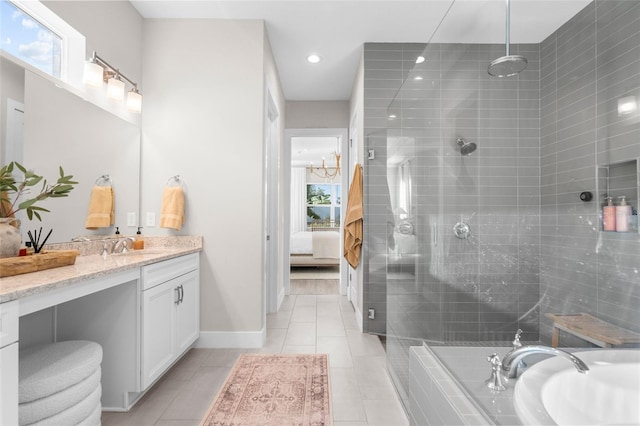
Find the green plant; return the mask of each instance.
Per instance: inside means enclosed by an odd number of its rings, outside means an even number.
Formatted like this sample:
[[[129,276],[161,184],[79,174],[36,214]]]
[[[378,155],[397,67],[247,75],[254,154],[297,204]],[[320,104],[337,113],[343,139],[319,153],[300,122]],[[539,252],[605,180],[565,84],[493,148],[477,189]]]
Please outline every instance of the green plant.
[[[0,169],[0,217],[4,218],[9,217],[13,217],[18,211],[25,210],[30,221],[35,217],[42,221],[40,212],[48,212],[50,211],[35,204],[48,198],[68,197],[69,193],[78,182],[72,180],[73,175],[65,175],[62,167],[59,167],[60,176],[57,180],[55,184],[49,185],[46,179],[27,169],[17,162],[11,162]],[[42,181],[42,186],[37,195],[19,202],[20,197],[25,197]],[[14,176],[14,167],[21,171],[22,177],[19,179]],[[10,194],[15,194],[12,202]]]

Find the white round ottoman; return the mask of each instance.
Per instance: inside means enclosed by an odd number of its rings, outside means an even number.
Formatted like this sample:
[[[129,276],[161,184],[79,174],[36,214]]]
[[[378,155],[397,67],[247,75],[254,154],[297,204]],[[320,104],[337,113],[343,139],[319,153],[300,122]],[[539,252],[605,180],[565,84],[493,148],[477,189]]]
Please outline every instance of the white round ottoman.
[[[101,386],[100,381],[101,375],[102,347],[94,342],[78,340],[60,342],[29,348],[20,352],[19,369],[19,424],[55,425],[100,424],[100,411]]]

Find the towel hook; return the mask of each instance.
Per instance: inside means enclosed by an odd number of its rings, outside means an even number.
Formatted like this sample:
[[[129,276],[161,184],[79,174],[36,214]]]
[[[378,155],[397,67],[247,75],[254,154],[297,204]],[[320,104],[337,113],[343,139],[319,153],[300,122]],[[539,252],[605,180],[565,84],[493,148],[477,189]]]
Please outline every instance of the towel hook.
[[[172,182],[174,182],[180,186],[184,185],[183,184],[183,181],[180,176],[179,174],[177,175],[171,176],[167,181],[166,185],[168,185]]]
[[[104,174],[96,179],[95,184],[95,185],[106,184],[103,186],[107,186],[112,185],[112,181],[109,175],[110,174]]]

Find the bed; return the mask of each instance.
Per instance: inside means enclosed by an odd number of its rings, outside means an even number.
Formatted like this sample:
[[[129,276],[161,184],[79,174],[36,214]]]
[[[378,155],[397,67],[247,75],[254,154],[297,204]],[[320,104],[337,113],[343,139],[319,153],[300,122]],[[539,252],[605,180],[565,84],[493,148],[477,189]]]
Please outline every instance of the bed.
[[[337,266],[340,262],[340,233],[333,231],[317,231],[315,232],[304,231],[295,233],[291,236],[290,245],[290,266]]]

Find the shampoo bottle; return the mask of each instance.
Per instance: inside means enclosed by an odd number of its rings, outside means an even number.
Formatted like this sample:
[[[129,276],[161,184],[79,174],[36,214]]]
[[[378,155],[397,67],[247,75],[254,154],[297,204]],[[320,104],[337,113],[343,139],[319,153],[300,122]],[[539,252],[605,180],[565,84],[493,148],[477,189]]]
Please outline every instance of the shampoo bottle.
[[[606,197],[607,203],[603,208],[603,231],[616,231],[616,208],[613,204],[612,197]]]
[[[621,201],[619,205],[615,207],[616,215],[616,232],[628,232],[629,228],[629,223],[631,215],[631,206],[626,203],[626,196],[620,196]]]

